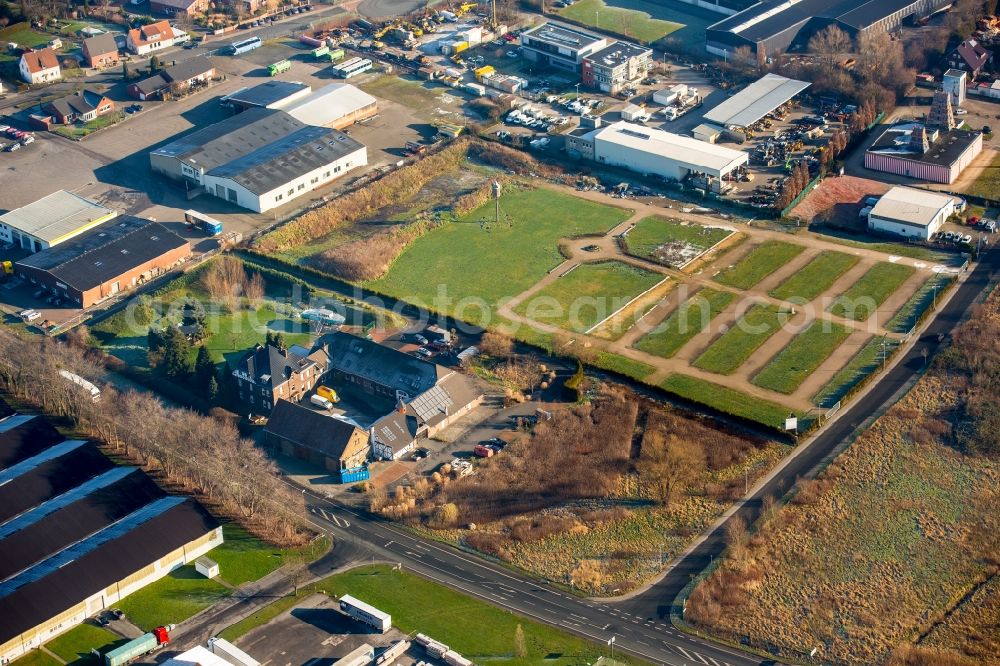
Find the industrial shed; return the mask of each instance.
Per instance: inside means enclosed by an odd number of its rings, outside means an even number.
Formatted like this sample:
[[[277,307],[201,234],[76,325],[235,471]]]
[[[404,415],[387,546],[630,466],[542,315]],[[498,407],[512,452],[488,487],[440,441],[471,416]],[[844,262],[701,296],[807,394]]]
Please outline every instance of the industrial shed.
[[[955,182],[965,168],[969,166],[983,150],[983,134],[977,131],[955,129],[948,131],[911,122],[905,122],[887,128],[865,152],[864,166],[872,170],[899,175],[915,179],[948,184]]]
[[[704,119],[723,127],[731,127],[744,128],[752,125],[809,87],[811,83],[792,79],[775,74],[767,74],[704,114]]]
[[[340,129],[370,118],[378,113],[377,99],[352,85],[343,83],[335,83],[323,87],[306,95],[282,103],[276,106],[304,124],[315,126]]]
[[[64,190],[59,190],[32,203],[0,215],[0,241],[10,243],[32,252],[36,252],[62,243],[117,216],[116,211]]]
[[[80,307],[86,308],[109,297],[134,287],[161,274],[189,257],[191,252],[189,242],[155,221],[129,216],[123,216],[60,245],[29,256],[15,263],[15,271],[33,284],[46,288],[54,294]]]
[[[367,164],[366,146],[331,128],[309,126],[280,109],[252,108],[244,112],[194,132],[149,153],[152,171],[182,182],[191,190],[201,191],[255,212],[265,212],[330,183],[353,169]]]
[[[957,197],[925,190],[896,186],[883,195],[868,214],[868,227],[873,231],[928,241],[962,203]]]
[[[706,49],[715,55],[732,57],[738,48],[746,47],[758,58],[767,58],[782,54],[793,45],[805,45],[811,36],[831,25],[835,25],[853,37],[871,29],[891,31],[900,26],[905,20],[928,15],[952,3],[952,0],[763,0],[748,8],[732,15],[708,27],[706,31]]]
[[[748,156],[745,152],[704,142],[691,137],[683,136],[622,121],[603,127],[598,128],[579,138],[579,142],[573,144],[580,154],[586,155],[589,149],[593,159],[598,162],[629,169],[638,173],[655,175],[666,179],[679,181],[693,174],[702,174],[718,180],[731,173],[748,162]]]
[[[116,465],[89,442],[65,441],[40,417],[16,415],[0,421],[0,634],[0,661],[7,663],[72,628],[94,613],[112,606],[131,593],[163,577],[177,567],[190,563],[222,542],[222,531],[217,521],[192,499],[167,495],[145,474],[136,468]]]

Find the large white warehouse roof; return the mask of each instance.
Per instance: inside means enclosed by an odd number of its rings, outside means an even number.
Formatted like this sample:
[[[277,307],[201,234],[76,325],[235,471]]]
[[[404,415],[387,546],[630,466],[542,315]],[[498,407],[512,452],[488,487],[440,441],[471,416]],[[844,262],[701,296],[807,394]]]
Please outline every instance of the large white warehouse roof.
[[[359,110],[377,103],[377,99],[350,84],[335,83],[323,87],[301,98],[297,98],[278,107],[302,123],[317,126],[326,126]]]
[[[722,146],[711,144],[692,138],[637,124],[621,121],[596,130],[588,137],[596,143],[605,142],[631,149],[653,154],[674,161],[690,171],[705,173],[718,177],[729,172],[748,161],[747,153]]]
[[[871,215],[885,219],[901,221],[912,225],[927,226],[933,223],[941,211],[949,206],[956,198],[951,196],[919,189],[896,186],[883,195],[871,211]]]
[[[774,74],[768,74],[758,80],[704,114],[704,119],[724,126],[748,127],[810,86],[809,82],[800,81]]]

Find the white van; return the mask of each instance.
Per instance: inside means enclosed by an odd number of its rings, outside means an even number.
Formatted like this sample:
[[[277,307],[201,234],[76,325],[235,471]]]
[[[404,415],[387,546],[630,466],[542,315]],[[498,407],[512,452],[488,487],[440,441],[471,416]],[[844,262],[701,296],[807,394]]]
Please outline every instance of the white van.
[[[41,313],[40,313],[32,309],[28,309],[30,310],[25,310],[19,313],[19,316],[26,322],[30,322],[35,320],[41,317]]]
[[[323,409],[329,410],[333,408],[333,403],[329,400],[323,396],[314,394],[310,399],[310,402],[315,406],[319,407]]]

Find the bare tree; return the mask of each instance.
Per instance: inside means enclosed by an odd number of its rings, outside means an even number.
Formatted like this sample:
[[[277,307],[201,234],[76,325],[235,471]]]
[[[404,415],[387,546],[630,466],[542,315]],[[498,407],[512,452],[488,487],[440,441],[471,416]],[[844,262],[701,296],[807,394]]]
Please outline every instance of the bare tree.
[[[642,449],[642,459],[639,465],[640,476],[654,498],[663,504],[668,505],[693,481],[701,474],[705,467],[705,457],[700,445],[670,435],[666,441],[660,433],[649,433],[644,439]]]
[[[831,25],[815,34],[808,42],[808,48],[810,52],[823,56],[827,61],[832,63],[836,58],[839,55],[850,51],[853,45],[852,41],[848,34],[835,25]]]

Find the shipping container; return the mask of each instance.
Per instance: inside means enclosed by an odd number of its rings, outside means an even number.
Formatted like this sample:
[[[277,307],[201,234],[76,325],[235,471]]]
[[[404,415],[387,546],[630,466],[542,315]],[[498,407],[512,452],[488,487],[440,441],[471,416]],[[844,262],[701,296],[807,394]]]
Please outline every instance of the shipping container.
[[[422,633],[418,633],[415,637],[415,641],[420,645],[425,647],[430,643],[434,642],[432,638]]]
[[[339,483],[342,484],[355,483],[370,479],[370,473],[367,466],[358,467],[339,471]]]
[[[454,651],[450,650],[443,654],[443,660],[450,666],[473,666],[473,662]]]
[[[334,663],[333,666],[366,666],[374,660],[374,648],[367,644],[363,644]]]
[[[246,653],[225,639],[219,638],[211,638],[208,642],[208,646],[211,652],[220,656],[234,666],[260,666],[260,662],[252,658]]]
[[[150,632],[128,642],[106,653],[103,660],[105,666],[124,666],[142,656],[151,653],[170,642],[168,630],[173,630],[174,625],[158,626]]]
[[[486,93],[486,89],[483,85],[475,83],[467,83],[462,87],[468,92],[473,95],[477,97],[483,97]]]
[[[384,633],[391,628],[391,615],[377,609],[372,606],[349,595],[343,595],[339,601],[340,610],[344,613],[356,620],[372,627],[379,631],[380,633]]]
[[[487,65],[474,70],[475,76],[477,80],[481,82],[484,77],[492,74],[495,72],[495,68],[491,65]]]

